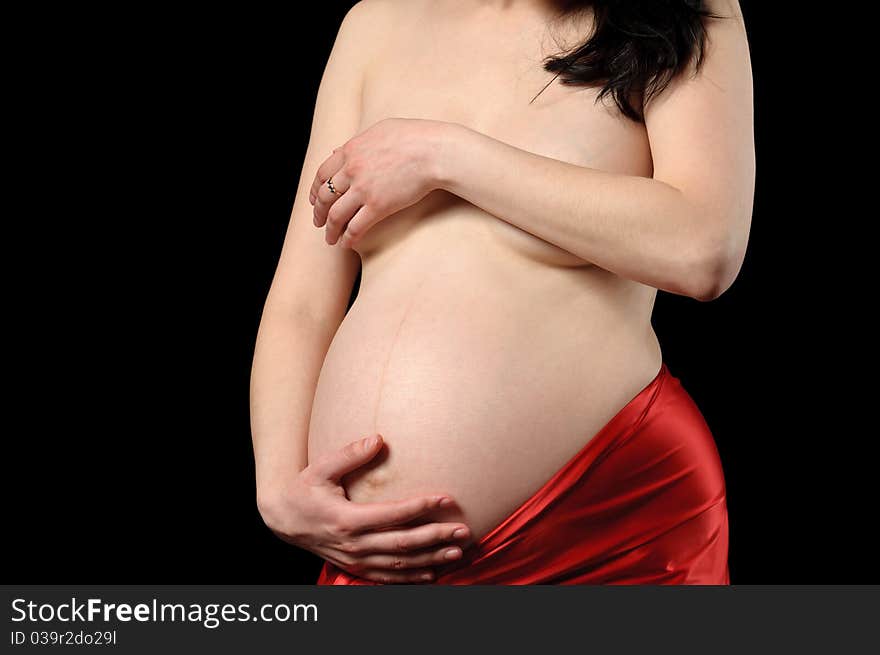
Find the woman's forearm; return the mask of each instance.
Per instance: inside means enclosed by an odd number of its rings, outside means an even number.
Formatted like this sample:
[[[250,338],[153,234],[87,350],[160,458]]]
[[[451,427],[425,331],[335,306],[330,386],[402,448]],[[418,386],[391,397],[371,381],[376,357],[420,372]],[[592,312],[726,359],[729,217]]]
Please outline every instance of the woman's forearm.
[[[298,313],[289,309],[273,308],[271,304],[267,304],[261,321],[256,343],[251,379],[251,426],[255,459],[258,496],[275,488],[307,466],[307,445],[310,414],[319,373],[334,333],[332,329],[310,317],[306,311]]]
[[[528,152],[461,125],[446,122],[441,128],[436,149],[438,185],[503,220],[618,275],[674,293],[705,299],[719,295],[727,281],[727,256],[722,221],[714,219],[708,208],[700,208],[674,187],[650,178],[610,173],[576,165]]]

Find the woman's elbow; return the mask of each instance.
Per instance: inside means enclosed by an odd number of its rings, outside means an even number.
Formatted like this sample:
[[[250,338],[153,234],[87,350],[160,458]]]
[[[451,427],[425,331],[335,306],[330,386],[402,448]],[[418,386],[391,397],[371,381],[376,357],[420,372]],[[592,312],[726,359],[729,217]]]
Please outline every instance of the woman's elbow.
[[[726,234],[722,236],[714,236],[705,240],[694,249],[694,256],[685,273],[687,295],[702,302],[707,302],[717,299],[731,287],[738,275],[744,259],[744,248],[739,246],[739,241],[732,236]]]

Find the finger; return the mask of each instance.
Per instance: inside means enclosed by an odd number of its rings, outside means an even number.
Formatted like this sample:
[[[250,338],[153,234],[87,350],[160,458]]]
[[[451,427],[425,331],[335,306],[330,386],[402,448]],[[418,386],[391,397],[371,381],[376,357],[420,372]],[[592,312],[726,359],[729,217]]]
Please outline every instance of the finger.
[[[343,571],[353,576],[366,579],[381,584],[403,583],[420,584],[432,582],[436,577],[435,572],[429,568],[396,570],[388,569],[365,569],[361,566],[351,565],[346,557],[337,557],[328,552],[320,556],[330,562]]]
[[[317,198],[320,187],[326,183],[326,181],[332,174],[340,169],[344,160],[341,148],[336,148],[319,166],[310,188],[309,194],[310,202],[314,203]]]
[[[330,226],[334,224],[343,225],[353,217],[362,204],[361,196],[358,191],[353,189],[347,183],[345,192],[336,194],[331,201],[324,202],[320,198],[314,212],[316,227]]]
[[[357,243],[365,232],[378,222],[378,217],[376,212],[362,204],[352,218],[348,220],[344,230],[339,239],[339,243],[340,247],[351,248]]]
[[[460,559],[463,552],[459,546],[450,546],[442,548],[429,550],[415,554],[404,555],[391,553],[368,555],[359,560],[359,564],[366,569],[385,570],[393,570],[410,569],[441,565]]]
[[[353,210],[350,214],[334,213],[326,222],[326,230],[325,239],[329,245],[335,245],[338,241],[346,229],[349,222],[353,217],[355,213]]]
[[[431,523],[412,528],[380,531],[363,534],[354,538],[348,550],[354,555],[378,553],[397,554],[417,551],[442,544],[454,541],[461,544],[469,537],[470,531],[466,525],[459,523]]]
[[[342,171],[338,171],[331,177],[335,193],[331,191],[327,183],[319,187],[313,213],[315,227],[322,227],[326,221],[329,209],[349,191],[351,183],[348,177]]]
[[[340,169],[344,160],[344,156],[341,148],[336,148],[330,156],[319,165],[314,179],[311,186],[309,195],[310,201],[314,205],[314,199],[317,198],[320,187],[326,183],[327,179]]]
[[[383,584],[393,584],[424,583],[433,581],[435,575],[431,570],[405,571],[371,570],[366,570],[358,574],[361,577]]]
[[[382,444],[382,437],[379,433],[365,438],[350,442],[342,448],[331,452],[319,458],[307,467],[311,474],[325,481],[336,482],[347,473],[367,463],[380,451]]]
[[[412,498],[399,501],[372,503],[355,503],[349,502],[346,506],[343,522],[348,525],[351,531],[356,533],[404,524],[435,509],[452,505],[452,499],[444,495],[431,495]]]

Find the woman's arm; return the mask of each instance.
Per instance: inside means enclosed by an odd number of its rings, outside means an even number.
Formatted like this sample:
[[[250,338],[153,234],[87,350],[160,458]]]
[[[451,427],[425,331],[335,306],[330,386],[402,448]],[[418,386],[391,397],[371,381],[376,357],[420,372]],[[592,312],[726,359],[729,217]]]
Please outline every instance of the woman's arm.
[[[366,48],[378,38],[376,28],[389,22],[375,12],[384,9],[384,3],[360,2],[348,12],[340,27],[318,91],[308,147],[285,241],[262,315],[255,350],[251,380],[251,422],[256,470],[258,508],[268,527],[285,541],[310,551],[350,573],[378,582],[417,582],[433,578],[433,566],[448,563],[447,551],[462,555],[460,544],[469,539],[469,530],[463,523],[413,522],[444,504],[444,494],[433,494],[380,503],[354,503],[348,500],[340,482],[341,476],[371,461],[382,448],[381,435],[349,435],[349,444],[314,461],[308,461],[307,444],[311,410],[319,374],[333,336],[344,317],[359,265],[359,256],[351,250],[326,248],[322,235],[312,228],[308,192],[319,163],[338,143],[356,132],[360,119],[360,99]]]
[[[566,163],[520,149],[460,125],[447,124],[439,130],[438,185],[508,222],[616,274],[665,290],[707,301],[718,296],[732,284],[742,265],[750,227],[755,175],[751,70],[746,35],[736,2],[714,2],[710,9],[729,18],[708,20],[708,43],[703,68],[697,77],[681,75],[645,108],[645,119],[654,165],[653,179],[604,172]]]
[[[327,249],[311,227],[307,185],[321,160],[342,140],[356,132],[360,118],[360,101],[362,78],[360,50],[357,40],[364,7],[358,5],[348,13],[341,24],[318,89],[309,141],[286,235],[272,283],[264,306],[256,342],[251,379],[251,424],[255,461],[258,499],[274,495],[277,488],[307,466],[307,439],[312,402],[323,360],[335,332],[344,317],[359,266],[358,255],[351,251]],[[323,281],[320,290],[306,283],[317,277]]]

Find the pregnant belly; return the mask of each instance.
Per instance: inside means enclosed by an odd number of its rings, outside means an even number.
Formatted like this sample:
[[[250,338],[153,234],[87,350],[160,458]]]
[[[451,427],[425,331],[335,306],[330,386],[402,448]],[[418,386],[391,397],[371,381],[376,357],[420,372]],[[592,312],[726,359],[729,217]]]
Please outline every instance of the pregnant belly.
[[[599,269],[583,272],[504,268],[481,252],[469,257],[460,249],[451,262],[402,264],[374,279],[365,274],[358,297],[334,337],[322,367],[312,409],[309,439],[309,459],[375,432],[382,433],[386,447],[373,461],[342,479],[349,498],[357,502],[392,500],[423,493],[449,493],[458,504],[424,519],[466,521],[474,539],[480,539],[530,496],[656,375],[660,356],[642,326],[627,325],[619,310],[609,311],[601,293],[589,294],[590,280],[571,276],[608,275]]]

